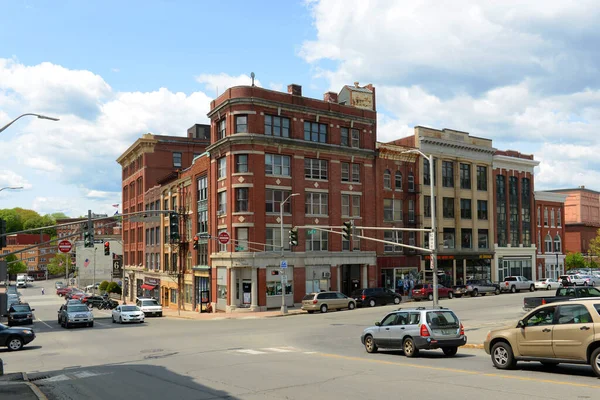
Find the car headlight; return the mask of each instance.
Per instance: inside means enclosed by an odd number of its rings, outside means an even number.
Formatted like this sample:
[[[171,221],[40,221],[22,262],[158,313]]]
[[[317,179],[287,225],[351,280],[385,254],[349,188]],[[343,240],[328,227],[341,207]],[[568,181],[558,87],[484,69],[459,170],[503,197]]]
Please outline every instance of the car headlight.
[[[22,333],[27,334],[33,334],[33,331],[29,330],[22,330]]]

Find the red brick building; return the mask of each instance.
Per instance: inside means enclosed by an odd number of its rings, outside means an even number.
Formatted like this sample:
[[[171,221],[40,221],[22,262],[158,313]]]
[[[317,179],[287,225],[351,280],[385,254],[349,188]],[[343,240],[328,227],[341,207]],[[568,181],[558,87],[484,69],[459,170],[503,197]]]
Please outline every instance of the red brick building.
[[[565,231],[565,215],[564,208],[567,195],[559,193],[547,191],[535,191],[536,229],[537,259],[537,269],[539,277],[559,278],[557,277],[565,272],[565,253],[564,249]]]
[[[69,241],[83,240],[84,223],[87,221],[87,217],[82,217],[80,218],[71,218],[59,219],[56,221],[57,225],[65,225],[57,227],[57,234],[59,238],[66,237]],[[106,217],[104,219],[100,219],[93,221],[95,236],[102,237],[100,236],[121,235],[121,223],[113,218],[108,216],[107,214],[92,214],[93,219]],[[80,236],[69,236],[77,233]]]
[[[6,236],[7,246],[2,249],[2,253],[6,254],[21,250],[25,250],[20,253],[16,254],[17,258],[27,266],[27,273],[32,276],[40,277],[44,276],[47,266],[50,261],[57,254],[57,245],[52,243],[35,247],[27,250],[27,248],[44,243],[50,240],[50,235],[46,234],[26,234],[20,233]]]

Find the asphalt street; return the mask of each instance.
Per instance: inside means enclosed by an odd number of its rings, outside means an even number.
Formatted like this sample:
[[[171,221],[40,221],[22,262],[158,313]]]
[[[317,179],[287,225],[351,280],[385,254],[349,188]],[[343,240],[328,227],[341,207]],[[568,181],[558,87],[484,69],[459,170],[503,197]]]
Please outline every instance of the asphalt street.
[[[157,399],[214,399],[219,398],[242,399],[372,399],[388,396],[399,398],[437,399],[449,396],[462,399],[574,399],[597,398],[600,393],[600,380],[596,379],[588,366],[559,366],[551,371],[536,363],[521,363],[515,371],[496,371],[487,355],[480,349],[460,349],[457,356],[446,359],[441,351],[422,352],[420,358],[406,359],[401,352],[366,353],[360,342],[361,331],[398,306],[388,306],[309,315],[305,314],[280,318],[236,319],[199,321],[171,318],[148,318],[144,324],[128,325],[111,324],[110,312],[95,310],[96,319],[94,328],[63,329],[57,325],[56,312],[63,300],[54,294],[53,282],[37,282],[34,287],[21,290],[23,300],[35,307],[37,339],[18,353],[0,350],[6,373],[24,371],[49,399],[129,399],[134,398]],[[518,319],[523,313],[521,309],[524,296],[547,294],[538,292],[446,300],[442,300],[442,306],[452,308],[463,321],[470,343],[483,339],[490,328]],[[41,296],[41,285],[46,286],[46,294]],[[429,305],[423,302],[400,306]]]

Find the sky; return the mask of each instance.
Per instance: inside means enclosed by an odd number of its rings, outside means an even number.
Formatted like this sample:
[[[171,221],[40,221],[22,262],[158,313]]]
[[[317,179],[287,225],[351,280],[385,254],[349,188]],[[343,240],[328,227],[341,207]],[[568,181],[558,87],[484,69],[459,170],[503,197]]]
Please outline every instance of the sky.
[[[492,139],[495,148],[533,154],[540,164],[536,169],[535,188],[541,190],[581,186],[600,191],[600,55],[600,3],[596,1],[505,0],[501,2],[469,1],[316,0],[196,1],[175,0],[85,1],[0,0],[0,128],[22,113],[38,113],[60,118],[58,122],[25,117],[0,134],[0,186],[24,186],[24,190],[0,190],[0,208],[20,207],[33,209],[42,214],[60,212],[77,217],[92,212],[113,214],[121,198],[121,168],[115,159],[144,133],[186,136],[186,129],[197,123],[208,123],[209,102],[230,85],[250,84],[250,72],[255,72],[257,86],[284,91],[289,83],[302,84],[304,96],[319,98],[327,91],[339,91],[344,84],[371,83],[377,88],[378,141],[389,141],[412,134],[415,125],[453,129]]]

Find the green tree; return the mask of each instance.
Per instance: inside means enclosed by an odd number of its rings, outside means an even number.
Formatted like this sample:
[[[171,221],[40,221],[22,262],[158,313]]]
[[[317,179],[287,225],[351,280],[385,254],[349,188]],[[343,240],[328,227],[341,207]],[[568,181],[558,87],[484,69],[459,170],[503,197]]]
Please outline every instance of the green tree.
[[[112,293],[121,294],[121,287],[115,282],[112,282],[108,283],[106,290],[108,293]]]
[[[53,213],[49,215],[55,219],[53,220],[64,219],[70,218],[67,215],[62,212],[55,212],[57,213]]]
[[[75,267],[74,263],[70,260],[70,255],[61,253],[62,254],[57,254],[52,258],[48,264],[48,274],[53,275],[64,275],[66,270],[66,263],[69,262],[69,272],[75,272]]]
[[[567,270],[574,269],[578,269],[585,268],[586,266],[586,262],[583,255],[579,252],[575,253],[571,252],[569,253],[568,253],[565,259],[565,264],[567,268]]]
[[[594,256],[599,256],[600,254],[600,229],[598,229],[596,236],[596,237],[589,242],[589,249],[590,253]]]
[[[12,254],[6,257],[7,264],[7,270],[9,275],[14,275],[22,273],[24,273],[27,271],[27,267],[25,263],[21,261],[17,261],[19,260],[16,255]]]
[[[20,215],[13,209],[2,209],[0,212],[0,219],[6,220],[7,224],[7,233],[15,232],[23,230],[23,223]]]
[[[99,290],[102,292],[107,291],[107,286],[108,288],[109,282],[107,281],[102,281],[99,286]]]

